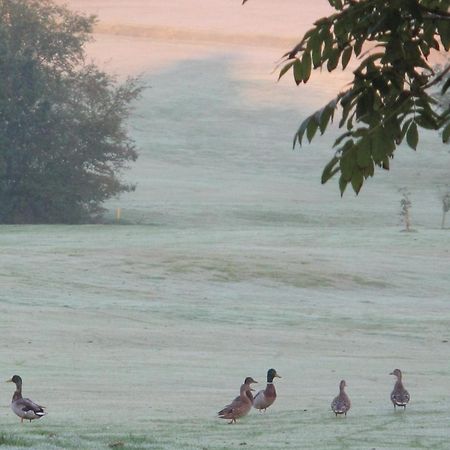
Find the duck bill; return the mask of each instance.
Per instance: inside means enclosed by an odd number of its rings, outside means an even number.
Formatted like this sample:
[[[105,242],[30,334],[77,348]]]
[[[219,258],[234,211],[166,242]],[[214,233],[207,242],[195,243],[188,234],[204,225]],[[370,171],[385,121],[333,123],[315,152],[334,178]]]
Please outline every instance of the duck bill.
[[[394,373],[392,372],[390,373],[388,374],[390,375],[394,375]]]
[[[7,380],[4,381],[8,383],[10,382],[13,382],[13,380],[11,379],[9,379]]]
[[[276,373],[274,377],[281,378],[283,377],[277,374]]]

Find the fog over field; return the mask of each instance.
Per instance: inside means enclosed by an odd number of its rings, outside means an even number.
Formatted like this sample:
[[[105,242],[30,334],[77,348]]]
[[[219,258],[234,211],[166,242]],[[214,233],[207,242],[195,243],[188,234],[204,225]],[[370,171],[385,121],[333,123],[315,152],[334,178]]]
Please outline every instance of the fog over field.
[[[5,380],[17,372],[24,380],[24,394],[48,407],[48,417],[23,425],[9,409],[12,387],[6,383],[0,391],[0,447],[5,448],[59,449],[63,448],[198,449],[448,449],[450,320],[450,238],[448,229],[441,229],[441,196],[448,183],[450,155],[438,136],[425,132],[415,152],[405,146],[398,149],[389,172],[378,170],[374,179],[369,179],[358,197],[349,189],[341,199],[335,179],[321,186],[321,170],[333,153],[331,147],[338,132],[332,129],[309,145],[292,151],[292,137],[300,122],[345,87],[349,74],[317,74],[308,85],[297,87],[289,76],[277,83],[276,63],[316,18],[328,13],[328,2],[250,0],[243,8],[238,0],[132,0],[72,0],[68,6],[100,17],[94,42],[88,44],[88,57],[120,78],[138,75],[147,87],[136,104],[128,126],[141,156],[124,175],[137,189],[107,203],[107,225],[63,226],[1,226],[0,231],[0,327],[3,345],[0,366]],[[262,389],[268,368],[275,367],[283,378],[275,381],[279,398],[264,414],[255,410],[233,426],[216,418],[216,413],[237,395],[244,378],[251,375]],[[395,380],[388,374],[397,367],[401,369],[412,400],[406,411],[394,411],[389,396]],[[329,405],[344,377],[353,405],[347,417],[334,417]],[[400,218],[401,187],[410,192],[413,233],[404,233]],[[121,222],[114,223],[115,209],[121,208]]]

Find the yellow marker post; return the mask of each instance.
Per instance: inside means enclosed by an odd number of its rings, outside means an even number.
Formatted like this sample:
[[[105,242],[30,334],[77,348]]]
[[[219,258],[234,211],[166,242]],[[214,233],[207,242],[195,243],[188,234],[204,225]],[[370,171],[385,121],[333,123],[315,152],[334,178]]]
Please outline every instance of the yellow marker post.
[[[116,222],[120,222],[121,218],[121,208],[116,208],[116,214],[115,216]]]

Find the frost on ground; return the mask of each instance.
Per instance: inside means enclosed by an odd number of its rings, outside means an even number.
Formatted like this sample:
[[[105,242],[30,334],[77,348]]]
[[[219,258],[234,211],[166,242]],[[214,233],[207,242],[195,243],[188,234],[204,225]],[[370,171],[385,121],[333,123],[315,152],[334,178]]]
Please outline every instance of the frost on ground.
[[[116,208],[122,208],[122,224],[90,226],[0,226],[0,331],[2,338],[0,370],[5,380],[16,373],[23,377],[23,393],[47,407],[48,417],[21,425],[9,408],[11,385],[0,386],[0,447],[5,448],[59,449],[64,448],[197,449],[448,449],[450,318],[450,242],[448,230],[441,230],[441,188],[448,180],[449,154],[438,138],[426,133],[417,152],[401,148],[387,173],[368,181],[357,200],[350,191],[342,200],[333,181],[320,187],[320,171],[329,158],[333,133],[296,153],[291,151],[291,136],[302,119],[327,100],[335,89],[322,79],[311,92],[275,82],[269,68],[281,53],[273,49],[269,57],[260,48],[213,49],[191,58],[198,43],[183,46],[123,37],[102,36],[96,45],[118,65],[116,51],[138,50],[151,60],[144,77],[149,86],[130,124],[142,156],[126,177],[137,184],[136,192],[108,204],[111,222]],[[262,387],[269,367],[275,367],[284,378],[277,380],[278,399],[264,415],[254,411],[232,426],[217,419],[215,413],[236,395],[245,376],[253,376]],[[412,400],[406,411],[394,411],[389,396],[395,380],[388,374],[397,367],[401,369]],[[335,418],[329,407],[341,379],[346,379],[353,407],[346,418]],[[401,233],[399,202],[401,186],[410,191],[412,224],[417,233]],[[165,65],[151,66],[163,56]]]
[[[0,363],[5,379],[18,372],[24,380],[24,394],[47,406],[49,415],[40,421],[21,425],[7,406],[12,393],[9,384],[1,389],[2,416],[0,438],[9,447],[56,448],[104,448],[109,443],[124,442],[127,448],[238,448],[245,441],[245,448],[447,448],[449,407],[444,393],[448,374],[448,342],[449,242],[444,231],[422,229],[416,234],[402,234],[395,228],[258,227],[235,230],[185,230],[147,226],[86,226],[82,227],[35,226],[1,228],[2,296],[0,319],[3,341]],[[215,418],[216,411],[237,393],[244,376],[254,376],[263,386],[266,370],[273,365],[284,377],[277,382],[279,398],[265,414],[253,412],[232,427]],[[400,366],[413,400],[405,413],[393,410],[389,397],[394,380],[388,373]],[[335,418],[328,406],[342,377],[346,379],[353,405],[347,419]]]

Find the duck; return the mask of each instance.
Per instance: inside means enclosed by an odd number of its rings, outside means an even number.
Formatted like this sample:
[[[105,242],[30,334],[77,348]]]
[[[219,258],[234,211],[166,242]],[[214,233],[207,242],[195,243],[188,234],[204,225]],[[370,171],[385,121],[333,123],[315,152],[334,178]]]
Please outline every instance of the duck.
[[[44,407],[39,405],[35,403],[31,400],[27,398],[22,398],[22,380],[20,376],[15,375],[10,379],[6,381],[15,383],[16,389],[13,395],[11,404],[11,408],[14,413],[21,418],[21,423],[25,419],[32,421],[32,420],[39,419],[47,414],[44,410]]]
[[[402,407],[405,409],[410,400],[410,395],[408,391],[404,387],[402,381],[402,373],[400,369],[396,369],[389,375],[395,375],[397,379],[390,397],[395,409],[398,406]]]
[[[267,384],[265,389],[261,390],[254,396],[253,407],[261,412],[264,411],[275,402],[277,395],[274,383],[273,382],[274,378],[282,378],[276,371],[276,370],[272,368],[267,371]]]
[[[226,406],[220,411],[218,413],[219,418],[224,419],[230,420],[229,424],[236,423],[236,419],[240,418],[248,414],[252,407],[253,403],[253,396],[252,391],[251,384],[258,383],[251,377],[247,377],[244,381],[240,388],[240,393],[230,404]]]
[[[350,399],[346,393],[345,388],[347,385],[345,380],[341,380],[339,387],[339,395],[334,398],[331,404],[331,408],[335,415],[340,415],[344,414],[346,416],[351,407],[351,403]]]

